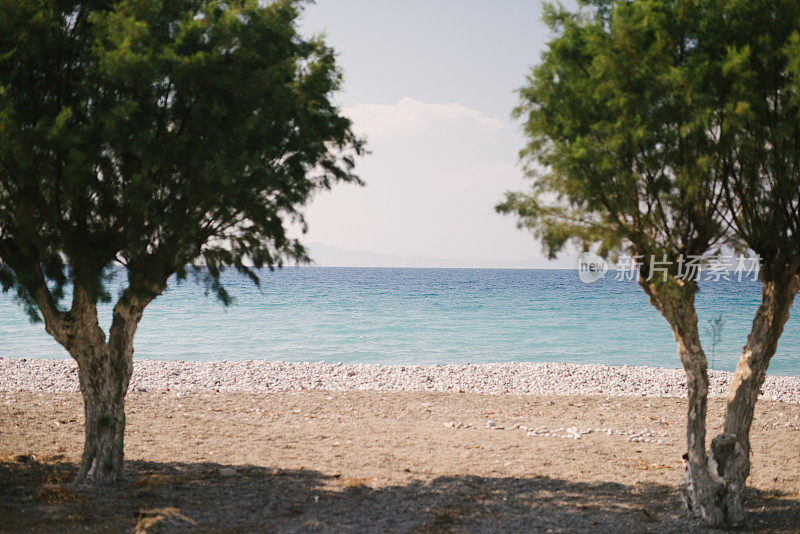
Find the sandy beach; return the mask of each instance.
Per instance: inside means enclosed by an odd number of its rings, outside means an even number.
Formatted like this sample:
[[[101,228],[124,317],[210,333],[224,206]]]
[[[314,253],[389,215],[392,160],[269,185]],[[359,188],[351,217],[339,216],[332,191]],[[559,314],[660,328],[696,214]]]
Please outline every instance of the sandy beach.
[[[708,531],[682,516],[677,487],[682,471],[685,411],[683,399],[666,396],[501,394],[425,391],[298,389],[283,391],[150,390],[140,385],[127,396],[126,481],[117,488],[95,492],[69,487],[80,458],[83,436],[82,402],[78,393],[14,388],[2,379],[0,407],[0,531],[71,531],[86,525],[89,531],[125,531],[149,525],[148,532],[194,531],[229,532],[275,531],[434,532],[542,531],[569,532],[609,527],[617,531],[650,532]],[[800,404],[761,400],[753,430],[753,469],[747,494],[750,531],[793,532],[800,521]],[[722,400],[710,401],[712,433],[721,426]],[[8,359],[0,361],[4,378],[10,374]],[[25,363],[13,360],[18,379]]]

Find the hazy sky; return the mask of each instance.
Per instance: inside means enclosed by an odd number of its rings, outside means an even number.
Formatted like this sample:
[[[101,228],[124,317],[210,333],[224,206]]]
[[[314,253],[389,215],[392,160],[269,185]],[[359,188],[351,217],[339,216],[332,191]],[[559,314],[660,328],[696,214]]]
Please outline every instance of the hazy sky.
[[[523,143],[520,124],[509,116],[518,99],[515,90],[522,85],[531,65],[537,61],[549,34],[541,19],[541,4],[536,1],[407,0],[403,2],[384,0],[319,0],[306,8],[301,27],[306,34],[325,32],[327,43],[335,48],[346,81],[338,99],[344,113],[353,119],[356,131],[366,136],[372,153],[361,160],[356,169],[368,185],[363,188],[344,184],[315,198],[307,212],[310,230],[304,240],[349,249],[364,249],[383,254],[451,258],[466,262],[521,261],[540,266],[546,264],[539,245],[531,236],[516,228],[514,218],[497,215],[493,208],[506,190],[526,188],[516,156]]]

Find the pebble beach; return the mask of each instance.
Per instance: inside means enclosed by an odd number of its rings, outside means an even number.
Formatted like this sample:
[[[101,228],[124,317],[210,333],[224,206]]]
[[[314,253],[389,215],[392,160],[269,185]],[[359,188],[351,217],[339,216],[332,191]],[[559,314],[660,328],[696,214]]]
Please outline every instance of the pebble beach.
[[[595,531],[602,524],[617,532],[712,532],[684,516],[676,487],[684,469],[686,405],[684,372],[680,369],[541,363],[458,365],[359,365],[254,361],[206,362],[136,360],[126,405],[126,482],[112,491],[89,495],[69,488],[81,458],[84,435],[83,408],[74,360],[0,358],[0,523],[12,531],[131,531],[148,511],[180,511],[160,518],[171,531],[402,532],[556,532]],[[800,378],[770,376],[764,385],[752,431],[753,467],[748,482],[748,531],[793,532],[800,519]],[[709,436],[721,431],[725,391],[732,373],[710,372]]]
[[[597,395],[619,397],[686,397],[686,382],[683,370],[646,367],[541,363],[516,363],[425,365],[340,364],[243,361],[200,362],[136,360],[129,392],[170,392],[178,394],[205,392],[243,392],[258,393],[305,390],[402,392],[409,391],[528,395]],[[0,391],[17,391],[73,393],[78,391],[77,364],[71,359],[44,359],[0,358]],[[767,376],[760,397],[765,400],[800,404],[800,377]],[[709,371],[711,398],[725,397],[732,374],[724,371]]]

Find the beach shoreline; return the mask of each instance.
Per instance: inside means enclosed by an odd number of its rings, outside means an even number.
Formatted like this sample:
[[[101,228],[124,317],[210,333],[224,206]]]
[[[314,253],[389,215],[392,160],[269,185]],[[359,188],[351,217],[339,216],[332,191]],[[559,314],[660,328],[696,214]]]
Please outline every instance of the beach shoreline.
[[[10,492],[0,508],[6,524],[23,531],[78,527],[97,532],[132,527],[146,509],[174,508],[205,530],[353,531],[586,531],[604,525],[619,530],[709,532],[682,514],[677,488],[683,469],[686,409],[682,370],[561,364],[491,364],[402,366],[269,362],[180,362],[136,361],[126,405],[126,480],[111,492],[72,494],[67,485],[79,465],[83,440],[83,408],[74,361],[0,358],[0,485]],[[752,433],[753,466],[747,495],[751,530],[790,531],[800,520],[800,440],[800,378],[769,377],[758,405]],[[712,370],[709,409],[709,436],[722,429],[725,386],[731,374]],[[191,531],[194,526],[175,519],[169,529]]]
[[[683,370],[635,366],[614,366],[591,364],[540,363],[514,363],[406,365],[272,362],[261,360],[211,362],[135,360],[129,393],[163,391],[178,393],[217,392],[245,392],[258,393],[315,390],[329,391],[442,392],[525,395],[595,395],[615,397],[686,397],[686,382]],[[0,391],[20,391],[70,393],[78,391],[77,364],[71,359],[0,358]],[[767,376],[759,399],[800,404],[800,377]],[[709,398],[724,398],[733,373],[713,370],[709,374]]]
[[[83,443],[83,408],[74,361],[0,358],[0,523],[12,531],[48,531],[78,528],[91,532],[130,530],[151,510],[174,509],[196,524],[166,517],[155,531],[209,531],[362,532],[537,531],[568,532],[594,530],[600,525],[618,531],[657,532],[711,532],[683,515],[677,486],[684,469],[686,410],[683,370],[562,364],[486,364],[402,366],[269,362],[165,362],[137,360],[126,403],[125,481],[109,491],[75,490],[68,485],[78,469]],[[747,489],[748,531],[793,532],[800,519],[800,378],[768,377],[752,428],[753,466]],[[722,429],[725,388],[732,373],[712,370],[708,436],[713,436]]]

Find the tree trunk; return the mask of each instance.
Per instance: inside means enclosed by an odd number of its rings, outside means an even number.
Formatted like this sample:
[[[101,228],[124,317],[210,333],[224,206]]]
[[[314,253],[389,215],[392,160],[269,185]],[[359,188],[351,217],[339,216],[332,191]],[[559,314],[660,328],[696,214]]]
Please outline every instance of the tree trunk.
[[[75,347],[73,355],[78,362],[80,385],[84,401],[85,423],[85,441],[81,465],[76,482],[94,485],[104,485],[114,483],[121,479],[123,467],[123,445],[125,425],[124,401],[132,372],[132,351],[128,354],[113,351],[105,342],[98,346]]]
[[[723,480],[724,505],[726,520],[733,524],[741,522],[745,515],[742,494],[750,469],[750,448],[749,435],[759,391],[765,379],[770,359],[774,354],[794,298],[800,288],[800,276],[796,275],[789,269],[772,276],[762,282],[762,301],[754,319],[750,334],[743,350],[731,383],[729,387],[724,431],[712,441],[712,450],[717,462],[717,473]]]
[[[73,275],[72,305],[69,311],[61,311],[49,288],[41,267],[35,258],[27,258],[0,239],[0,245],[4,258],[13,258],[18,272],[30,271],[33,275],[27,289],[36,302],[45,324],[45,329],[78,363],[80,387],[84,400],[85,422],[85,442],[81,465],[76,482],[97,485],[111,484],[120,480],[123,468],[123,447],[125,424],[124,402],[132,372],[133,338],[145,307],[165,289],[169,275],[168,270],[151,269],[148,277],[132,277],[129,270],[129,286],[123,292],[115,305],[108,340],[98,322],[96,281],[90,276],[88,283],[80,277],[78,268]]]
[[[81,464],[76,482],[94,485],[103,485],[115,483],[121,479],[123,470],[123,448],[125,424],[124,402],[132,373],[133,351],[133,338],[144,308],[160,291],[162,286],[156,287],[143,297],[129,289],[125,291],[115,306],[108,340],[99,325],[95,299],[82,287],[76,286],[73,291],[73,305],[69,313],[51,313],[45,316],[46,328],[69,352],[78,363],[80,387],[84,401],[85,423],[85,441]]]
[[[694,301],[697,288],[694,282],[671,279],[662,283],[657,282],[651,283],[640,278],[639,282],[650,298],[651,304],[656,307],[669,323],[678,346],[678,352],[687,377],[687,439],[686,470],[680,484],[681,497],[688,512],[710,525],[718,525],[725,519],[720,486],[720,478],[715,475],[713,457],[709,458],[705,450],[708,385],[707,362],[699,338]]]

